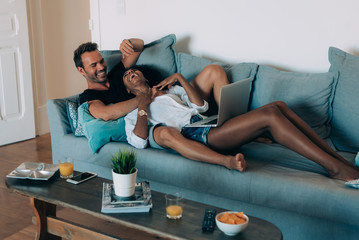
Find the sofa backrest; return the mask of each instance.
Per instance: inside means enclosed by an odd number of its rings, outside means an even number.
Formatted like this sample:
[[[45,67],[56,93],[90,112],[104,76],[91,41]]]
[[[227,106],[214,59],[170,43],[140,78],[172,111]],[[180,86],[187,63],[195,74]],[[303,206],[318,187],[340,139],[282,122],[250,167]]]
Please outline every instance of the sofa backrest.
[[[329,60],[331,64],[329,72],[323,73],[297,73],[281,71],[267,66],[250,63],[227,64],[222,62],[218,62],[184,53],[176,53],[173,47],[176,41],[176,36],[171,34],[145,45],[144,49],[138,60],[137,64],[151,66],[161,71],[162,75],[166,77],[178,72],[191,82],[207,65],[217,64],[223,67],[230,82],[235,82],[250,77],[253,81],[250,103],[250,109],[254,109],[272,101],[284,101],[301,117],[323,138],[330,137],[339,151],[359,152],[359,130],[358,126],[359,110],[357,104],[359,100],[359,57],[351,55],[341,50],[331,47],[329,51]],[[118,50],[101,50],[110,71],[122,58],[122,53]],[[60,103],[67,107],[67,113],[76,106],[77,101],[74,96]],[[70,129],[75,132],[77,128],[74,120],[70,117],[69,122]]]
[[[223,68],[227,75],[229,82],[236,82],[246,78],[250,78],[254,79],[257,69],[258,65],[255,63],[248,63],[228,64],[221,62],[216,62],[203,58],[184,53],[177,53],[177,66],[178,72],[182,74],[187,80],[191,82],[205,67],[211,64],[215,64],[219,65]]]
[[[251,104],[251,109],[254,109],[274,101],[283,101],[315,131],[322,138],[327,138],[330,134],[330,122],[332,114],[332,104],[336,82],[337,82],[337,73],[326,72],[322,73],[304,73],[281,71],[268,66],[260,65],[254,82],[253,91],[253,100]]]
[[[333,104],[333,116],[331,124],[332,125],[331,138],[334,144],[338,150],[343,151],[353,152],[355,153],[359,151],[359,72],[359,57],[352,55],[334,47],[329,47],[329,61],[331,65],[329,71],[332,72],[339,72],[339,78],[335,93]]]

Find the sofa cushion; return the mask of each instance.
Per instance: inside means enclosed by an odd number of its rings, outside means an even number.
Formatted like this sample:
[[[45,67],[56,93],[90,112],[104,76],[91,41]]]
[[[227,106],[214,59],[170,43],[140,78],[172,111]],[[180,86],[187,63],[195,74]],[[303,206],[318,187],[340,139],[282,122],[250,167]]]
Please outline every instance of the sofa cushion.
[[[116,120],[104,121],[101,119],[97,119],[92,116],[89,112],[88,107],[88,102],[84,102],[78,109],[79,119],[80,124],[83,126],[84,134],[88,138],[89,146],[92,152],[96,153],[102,146],[111,141],[121,141],[126,142],[125,124],[124,117],[120,118]]]
[[[253,79],[256,73],[258,65],[254,63],[227,64],[220,62],[216,62],[184,53],[179,53],[177,58],[178,68],[178,72],[180,73],[190,82],[208,65],[212,64],[216,64],[222,66],[227,75],[229,82],[235,82],[249,77]]]
[[[194,78],[208,65],[213,64],[213,61],[199,57],[198,57],[184,53],[178,53],[177,56],[178,72],[182,74],[189,82],[193,81]],[[223,67],[224,64],[223,64],[218,63]]]
[[[254,109],[274,101],[283,101],[297,114],[316,131],[317,134],[324,138],[328,137],[330,133],[330,129],[329,122],[331,118],[332,111],[331,106],[337,79],[337,73],[300,73],[280,71],[270,67],[262,65],[260,64],[253,87],[253,94],[250,109]]]
[[[177,72],[176,53],[173,47],[176,41],[176,37],[173,33],[160,39],[147,44],[144,47],[144,49],[139,58],[136,65],[145,65],[157,69],[163,75],[161,76],[167,77]]]
[[[143,51],[139,57],[136,65],[145,65],[157,69],[163,75],[161,76],[167,77],[177,72],[176,53],[173,47],[176,41],[176,37],[173,33],[162,38],[149,43],[145,45]],[[122,54],[120,50],[101,50],[100,52],[104,58],[107,65],[107,70],[108,72],[117,64],[122,60]]]
[[[334,72],[339,71],[339,77],[333,102],[333,116],[331,124],[332,125],[331,138],[336,148],[341,151],[347,151],[355,153],[359,151],[359,129],[358,127],[359,111],[358,105],[359,101],[359,56],[355,56],[333,47],[329,47],[329,60],[331,65],[329,71]]]
[[[80,137],[80,136],[84,136],[84,134],[82,126],[79,122],[78,119],[78,109],[79,103],[74,101],[66,100],[66,108],[68,117],[72,132],[75,134],[73,135]]]
[[[120,61],[121,63],[122,58],[122,54],[120,50],[101,50],[100,52],[102,55],[107,65],[107,72],[110,72],[114,66],[116,66]]]

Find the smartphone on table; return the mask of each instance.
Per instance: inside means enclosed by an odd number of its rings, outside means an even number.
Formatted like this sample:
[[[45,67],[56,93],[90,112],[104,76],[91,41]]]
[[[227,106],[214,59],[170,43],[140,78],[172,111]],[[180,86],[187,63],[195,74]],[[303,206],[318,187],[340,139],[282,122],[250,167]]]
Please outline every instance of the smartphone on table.
[[[67,179],[67,182],[74,184],[78,184],[93,178],[97,176],[97,174],[92,172],[85,172],[81,173],[72,177],[72,178]]]

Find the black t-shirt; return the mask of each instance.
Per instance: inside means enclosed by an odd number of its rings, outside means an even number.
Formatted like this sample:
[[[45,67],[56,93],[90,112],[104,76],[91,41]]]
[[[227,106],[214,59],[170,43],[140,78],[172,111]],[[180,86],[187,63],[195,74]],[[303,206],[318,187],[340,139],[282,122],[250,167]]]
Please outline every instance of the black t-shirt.
[[[101,101],[106,105],[113,103],[116,103],[128,100],[135,97],[127,92],[122,79],[123,75],[126,70],[122,62],[118,63],[108,74],[108,78],[110,85],[109,90],[100,90],[88,89],[81,93],[79,97],[80,97],[80,104],[88,101],[97,100]]]

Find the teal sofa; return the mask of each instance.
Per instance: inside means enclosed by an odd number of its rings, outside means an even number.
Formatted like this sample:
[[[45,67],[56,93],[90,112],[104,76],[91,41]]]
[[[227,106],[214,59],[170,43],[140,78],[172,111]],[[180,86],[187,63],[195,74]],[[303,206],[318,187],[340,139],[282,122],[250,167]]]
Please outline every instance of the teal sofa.
[[[265,219],[275,224],[283,232],[283,239],[293,240],[344,239],[359,239],[359,191],[346,185],[343,181],[330,179],[322,167],[277,144],[266,144],[254,142],[243,146],[237,150],[244,154],[248,164],[247,172],[232,171],[220,166],[188,160],[172,150],[144,149],[135,149],[137,155],[138,181],[145,180],[150,181],[152,189],[160,192],[179,191],[187,198],[227,209],[242,211],[250,215]],[[327,73],[297,73],[280,71],[274,68],[254,63],[225,64],[183,53],[177,53],[172,49],[176,39],[173,34],[146,45],[137,64],[150,64],[160,69],[166,76],[179,71],[190,81],[208,64],[218,64],[223,67],[232,82],[249,77],[253,79],[251,94],[250,108],[254,109],[270,101],[283,100],[337,151],[353,164],[359,148],[359,109],[357,104],[359,100],[359,58],[334,47],[329,48],[329,59],[331,66]],[[75,169],[79,171],[93,171],[106,178],[111,179],[110,157],[121,148],[132,148],[121,137],[121,129],[111,129],[103,122],[97,123],[88,116],[85,109],[78,108],[78,95],[67,98],[48,100],[47,105],[51,134],[53,163],[68,156],[74,159]],[[102,51],[110,69],[121,57],[119,51]],[[107,136],[94,137],[93,125],[96,126],[97,134]],[[113,123],[120,128],[121,121]],[[83,123],[77,119],[82,117]]]

